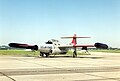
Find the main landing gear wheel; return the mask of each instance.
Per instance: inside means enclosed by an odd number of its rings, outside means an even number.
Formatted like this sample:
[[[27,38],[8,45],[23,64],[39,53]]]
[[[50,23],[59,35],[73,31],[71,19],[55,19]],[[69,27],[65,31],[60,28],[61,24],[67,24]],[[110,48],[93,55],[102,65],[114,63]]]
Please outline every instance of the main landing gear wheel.
[[[45,57],[49,57],[49,53],[45,54],[47,56]]]
[[[46,53],[40,52],[40,56],[43,57],[44,57],[44,55],[47,57],[49,57],[49,53]]]
[[[43,57],[44,57],[44,53],[40,52],[40,56]]]

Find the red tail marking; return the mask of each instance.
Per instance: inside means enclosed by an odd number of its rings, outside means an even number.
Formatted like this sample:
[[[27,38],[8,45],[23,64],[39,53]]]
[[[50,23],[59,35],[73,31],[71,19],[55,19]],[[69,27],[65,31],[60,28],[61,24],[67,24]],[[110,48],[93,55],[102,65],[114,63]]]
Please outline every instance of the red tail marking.
[[[73,37],[73,39],[71,43],[74,45],[76,45],[76,41]]]
[[[64,37],[60,37],[63,38],[73,38],[71,43],[69,44],[73,44],[75,47],[77,43],[77,38],[91,38],[89,37],[77,37],[75,33],[74,36]]]
[[[74,34],[73,39],[71,43],[74,45],[78,44],[77,43],[76,38],[76,34]]]

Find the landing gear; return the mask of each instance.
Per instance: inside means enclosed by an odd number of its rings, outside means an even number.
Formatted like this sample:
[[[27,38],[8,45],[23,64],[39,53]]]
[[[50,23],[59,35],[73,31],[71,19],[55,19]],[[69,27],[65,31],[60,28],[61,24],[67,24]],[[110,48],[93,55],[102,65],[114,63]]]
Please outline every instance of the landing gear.
[[[90,54],[86,46],[82,47],[82,50],[86,50],[85,51],[86,54]]]
[[[49,53],[46,53],[40,52],[40,56],[43,57],[45,57],[43,56],[49,57]]]
[[[47,56],[45,57],[49,57],[49,53],[45,54]]]
[[[44,57],[44,53],[40,52],[40,56],[43,57]]]
[[[89,51],[87,50],[86,49],[86,53],[90,55]]]

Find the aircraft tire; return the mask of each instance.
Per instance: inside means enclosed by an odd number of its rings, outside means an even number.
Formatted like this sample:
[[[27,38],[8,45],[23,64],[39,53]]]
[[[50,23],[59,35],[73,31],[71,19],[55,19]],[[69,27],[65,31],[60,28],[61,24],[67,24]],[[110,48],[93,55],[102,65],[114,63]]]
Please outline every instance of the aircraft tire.
[[[45,57],[49,57],[49,53],[45,54],[47,56]]]
[[[40,56],[43,57],[44,57],[44,53],[40,52]]]

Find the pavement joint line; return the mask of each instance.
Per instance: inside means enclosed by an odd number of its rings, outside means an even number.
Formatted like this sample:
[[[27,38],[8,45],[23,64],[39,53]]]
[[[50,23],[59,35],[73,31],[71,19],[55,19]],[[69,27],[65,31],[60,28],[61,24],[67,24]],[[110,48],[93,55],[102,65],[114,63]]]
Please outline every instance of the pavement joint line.
[[[119,81],[120,79],[120,78],[111,78],[98,75],[85,73],[84,74],[97,77],[104,78],[106,80],[112,79],[113,80]]]
[[[1,72],[0,73],[1,74],[4,76],[5,76],[13,81],[17,81],[15,79]]]
[[[73,80],[76,81],[99,81],[110,80],[108,79],[87,79],[83,80]],[[116,81],[120,81],[120,80],[116,80]]]

